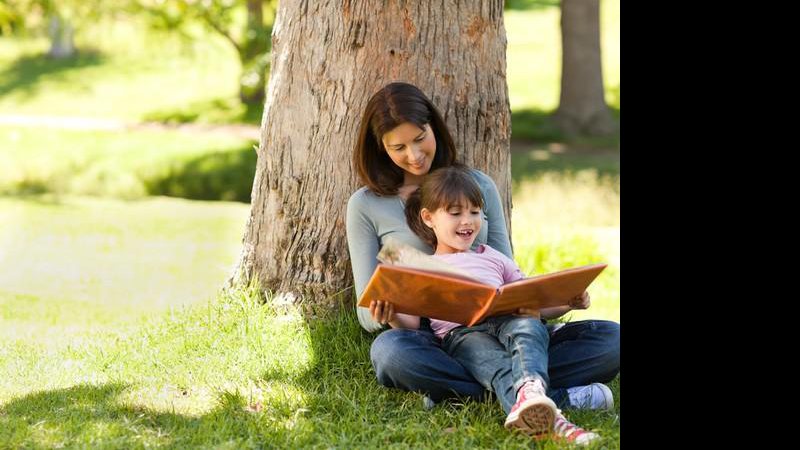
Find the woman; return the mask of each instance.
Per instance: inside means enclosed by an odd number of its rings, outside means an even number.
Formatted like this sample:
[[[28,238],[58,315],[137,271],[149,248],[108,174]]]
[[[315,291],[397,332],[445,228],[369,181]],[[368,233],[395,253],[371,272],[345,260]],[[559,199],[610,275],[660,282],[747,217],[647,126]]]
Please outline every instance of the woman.
[[[454,164],[456,152],[449,130],[436,108],[418,88],[406,83],[390,83],[374,94],[365,108],[354,152],[354,165],[364,185],[351,196],[347,208],[347,236],[357,297],[361,296],[378,263],[376,257],[384,241],[390,237],[430,254],[434,251],[408,227],[404,213],[405,199],[417,189],[423,177],[432,170]],[[440,340],[433,335],[428,320],[423,319],[417,330],[400,327],[409,318],[375,298],[369,308],[357,307],[358,319],[364,329],[373,332],[388,324],[391,328],[378,335],[371,347],[371,358],[378,380],[382,385],[426,394],[426,407],[445,398],[457,395],[482,399],[488,393],[459,363],[442,350]],[[549,362],[550,388],[546,394],[561,408],[609,409],[614,406],[611,391],[602,383],[610,381],[619,371],[619,324],[606,321],[582,321],[550,326]],[[486,244],[513,259],[500,196],[492,179],[478,170],[470,169],[483,194],[482,227],[472,247]]]

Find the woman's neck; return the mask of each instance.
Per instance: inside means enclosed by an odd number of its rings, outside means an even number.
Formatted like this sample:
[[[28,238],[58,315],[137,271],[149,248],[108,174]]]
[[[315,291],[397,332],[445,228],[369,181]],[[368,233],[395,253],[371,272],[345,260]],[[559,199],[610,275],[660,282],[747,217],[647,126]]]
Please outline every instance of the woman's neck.
[[[398,188],[398,190],[397,195],[402,198],[402,199],[407,200],[412,193],[420,186],[416,185],[408,185],[404,184]]]
[[[419,186],[422,182],[424,175],[418,175],[412,174],[408,172],[404,172],[403,187],[408,186]]]

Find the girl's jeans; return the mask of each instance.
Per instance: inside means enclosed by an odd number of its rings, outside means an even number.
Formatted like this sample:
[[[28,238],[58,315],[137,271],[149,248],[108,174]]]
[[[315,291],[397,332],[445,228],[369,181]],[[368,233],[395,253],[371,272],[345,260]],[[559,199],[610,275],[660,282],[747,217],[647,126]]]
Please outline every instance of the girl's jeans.
[[[442,341],[442,348],[455,359],[486,389],[495,393],[507,415],[516,401],[516,393],[523,383],[537,379],[541,380],[545,387],[549,385],[547,369],[549,334],[544,324],[538,319],[528,316],[505,315],[491,318],[471,327],[458,327],[449,332]]]

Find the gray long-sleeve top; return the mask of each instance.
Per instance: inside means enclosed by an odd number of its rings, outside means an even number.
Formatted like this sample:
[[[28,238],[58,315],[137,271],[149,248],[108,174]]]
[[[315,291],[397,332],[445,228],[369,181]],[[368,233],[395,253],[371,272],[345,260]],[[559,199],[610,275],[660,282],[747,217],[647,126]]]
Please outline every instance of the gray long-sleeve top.
[[[346,227],[347,238],[357,297],[360,298],[378,263],[377,255],[386,238],[390,237],[431,255],[434,251],[426,244],[408,227],[404,213],[405,203],[399,196],[378,196],[363,186],[351,196],[347,204]],[[475,169],[470,170],[478,183],[484,200],[482,226],[473,244],[473,249],[482,244],[486,244],[513,259],[510,242],[505,222],[502,203],[494,181],[487,174]],[[357,306],[357,313],[360,324],[366,330],[372,332],[381,329],[381,325],[373,320],[367,308]]]

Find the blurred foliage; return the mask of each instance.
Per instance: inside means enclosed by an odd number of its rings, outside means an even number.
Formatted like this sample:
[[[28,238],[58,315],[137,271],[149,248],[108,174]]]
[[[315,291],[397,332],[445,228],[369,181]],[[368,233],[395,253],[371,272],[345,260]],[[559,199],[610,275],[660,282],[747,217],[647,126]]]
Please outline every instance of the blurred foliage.
[[[85,25],[106,17],[136,16],[144,19],[153,28],[173,32],[189,40],[198,38],[198,26],[222,36],[236,50],[242,69],[239,80],[241,101],[246,104],[263,104],[270,60],[271,32],[278,4],[278,0],[5,0],[0,6],[0,35],[38,36],[46,33],[50,36],[52,44],[50,52],[51,56],[70,57],[75,53],[73,39]]]
[[[129,0],[133,5],[134,12],[146,14],[149,18],[149,22],[153,27],[176,32],[191,39],[198,23],[221,36],[237,51],[242,69],[239,82],[240,86],[240,100],[246,104],[264,104],[266,81],[269,69],[271,42],[271,33],[277,8],[277,0]]]
[[[59,58],[70,58],[77,52],[74,46],[74,37],[81,29],[103,17],[112,16],[124,10],[124,6],[128,0],[4,0],[0,7],[0,35],[37,36],[46,35],[50,38],[51,46],[48,56]]]

